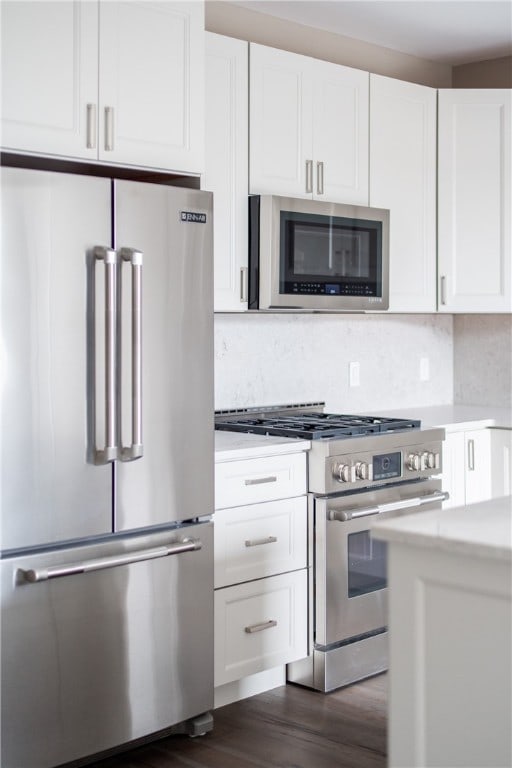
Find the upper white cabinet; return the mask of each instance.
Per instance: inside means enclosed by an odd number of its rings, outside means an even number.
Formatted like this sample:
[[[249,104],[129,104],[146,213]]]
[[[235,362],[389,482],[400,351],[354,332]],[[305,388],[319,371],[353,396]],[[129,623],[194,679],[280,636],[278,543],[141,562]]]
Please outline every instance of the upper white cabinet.
[[[2,145],[4,149],[166,169],[194,173],[202,173],[204,161],[204,8],[202,2],[140,2],[76,1],[60,2],[2,2]]]
[[[364,205],[368,205],[368,107],[369,73],[296,54],[250,43],[250,192],[254,194],[274,194],[286,196],[307,197]]]
[[[511,123],[510,119],[511,91],[506,89],[490,90],[439,90],[438,220],[439,310],[447,312],[512,312],[511,198],[510,193],[511,171]]]
[[[98,4],[94,2],[15,2],[1,2],[0,10],[1,16],[2,144],[5,149],[28,151],[95,159],[98,149],[91,147],[97,132],[93,111],[97,110],[98,92]],[[87,137],[88,124],[91,133]]]
[[[202,187],[214,193],[214,254],[215,268],[214,311],[239,311],[247,309],[248,217],[248,42],[207,32],[206,36],[205,171]]]
[[[435,312],[436,305],[436,90],[425,86],[370,74],[370,206],[390,209],[390,311],[417,312]]]

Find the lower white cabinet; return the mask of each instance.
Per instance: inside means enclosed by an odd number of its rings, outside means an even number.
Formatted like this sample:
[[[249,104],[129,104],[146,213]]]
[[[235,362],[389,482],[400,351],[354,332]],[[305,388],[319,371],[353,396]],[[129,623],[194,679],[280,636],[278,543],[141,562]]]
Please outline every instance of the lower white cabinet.
[[[306,452],[295,449],[294,453],[271,455],[254,455],[249,458],[218,461],[215,468],[214,566],[215,646],[214,685],[224,703],[244,697],[243,690],[249,690],[257,676],[270,674],[281,668],[284,682],[284,668],[287,663],[304,658],[308,653],[307,607],[308,603],[308,514],[306,490]]]
[[[446,433],[443,449],[443,490],[448,491],[450,498],[442,505],[446,508],[468,504],[510,494],[511,492],[512,430],[492,428],[477,429]]]
[[[215,515],[215,568],[214,583],[216,588],[306,567],[307,551],[307,509],[306,496],[297,498],[287,499],[230,509],[218,510]]]
[[[217,686],[305,657],[307,653],[307,570],[304,569],[215,590],[215,658],[214,681]]]

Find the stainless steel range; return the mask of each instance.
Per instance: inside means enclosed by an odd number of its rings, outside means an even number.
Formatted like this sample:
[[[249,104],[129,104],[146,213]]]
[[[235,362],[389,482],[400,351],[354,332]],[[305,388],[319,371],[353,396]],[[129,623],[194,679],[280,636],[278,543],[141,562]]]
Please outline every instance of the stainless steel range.
[[[326,692],[387,669],[387,609],[386,544],[370,537],[374,520],[440,507],[447,495],[441,490],[442,452],[444,429],[422,429],[419,420],[365,416],[353,416],[323,413],[323,402],[303,405],[248,410],[241,412],[219,412],[216,416],[216,429],[293,437],[312,440],[308,458],[308,474],[310,545],[309,574],[309,657],[288,665],[287,680]]]

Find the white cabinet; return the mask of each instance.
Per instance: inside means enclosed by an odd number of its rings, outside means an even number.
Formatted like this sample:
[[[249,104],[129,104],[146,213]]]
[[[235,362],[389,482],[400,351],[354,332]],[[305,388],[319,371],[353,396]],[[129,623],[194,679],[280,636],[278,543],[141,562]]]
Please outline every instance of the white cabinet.
[[[402,518],[403,528],[394,520],[395,531],[383,521],[380,534],[376,525],[374,533],[388,542],[389,624],[390,646],[389,671],[389,707],[388,767],[393,768],[431,768],[443,766],[474,768],[508,766],[512,765],[512,742],[511,738],[512,706],[511,686],[512,674],[512,589],[510,512],[505,503],[485,502],[473,509],[407,516]],[[417,528],[407,522],[407,518],[417,521]]]
[[[97,105],[98,95],[98,2],[17,2],[1,2],[1,10],[2,148],[10,150],[30,151],[95,159],[98,151],[88,145],[87,128],[88,120],[93,121],[93,105]],[[97,127],[90,125],[92,143]]]
[[[250,192],[254,194],[274,194],[286,196],[307,197],[364,205],[368,205],[368,105],[369,73],[265,46],[250,43]]]
[[[443,446],[443,490],[448,491],[450,498],[442,505],[446,508],[458,506],[490,499],[511,493],[511,479],[512,431],[507,429],[484,428],[455,432],[447,432]]]
[[[194,173],[202,173],[204,161],[204,51],[203,47],[204,17],[203,2],[111,2],[107,0],[75,2],[2,2],[2,145],[4,149],[144,166]]]
[[[216,463],[214,540],[215,544],[215,685],[217,689],[286,664],[305,657],[308,651],[307,618],[307,540],[306,454],[302,452],[220,462]]]
[[[435,312],[436,306],[436,90],[425,86],[370,74],[370,180],[369,201],[371,206],[390,209],[390,311],[417,312]]]
[[[241,311],[247,309],[248,221],[248,42],[206,32],[205,108],[205,171],[202,187],[214,193],[214,311]]]
[[[438,210],[439,310],[446,312],[512,312],[511,195],[511,127],[510,112],[512,91],[504,89],[488,90],[452,90],[439,90],[438,179]]]

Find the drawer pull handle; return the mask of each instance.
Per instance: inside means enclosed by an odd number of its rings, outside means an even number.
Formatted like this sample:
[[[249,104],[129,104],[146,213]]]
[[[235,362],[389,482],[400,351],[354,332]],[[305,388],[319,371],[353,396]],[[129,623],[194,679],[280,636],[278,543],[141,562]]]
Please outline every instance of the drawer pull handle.
[[[267,476],[269,477],[264,477],[253,479],[246,479],[245,484],[246,486],[262,484],[269,483],[277,481],[277,476]]]
[[[250,634],[258,632],[277,626],[277,620],[271,620],[253,625],[245,627],[245,632]]]
[[[245,540],[245,547],[250,547],[267,544],[273,543],[277,543],[277,537],[273,536],[269,536],[261,539],[251,540]]]

